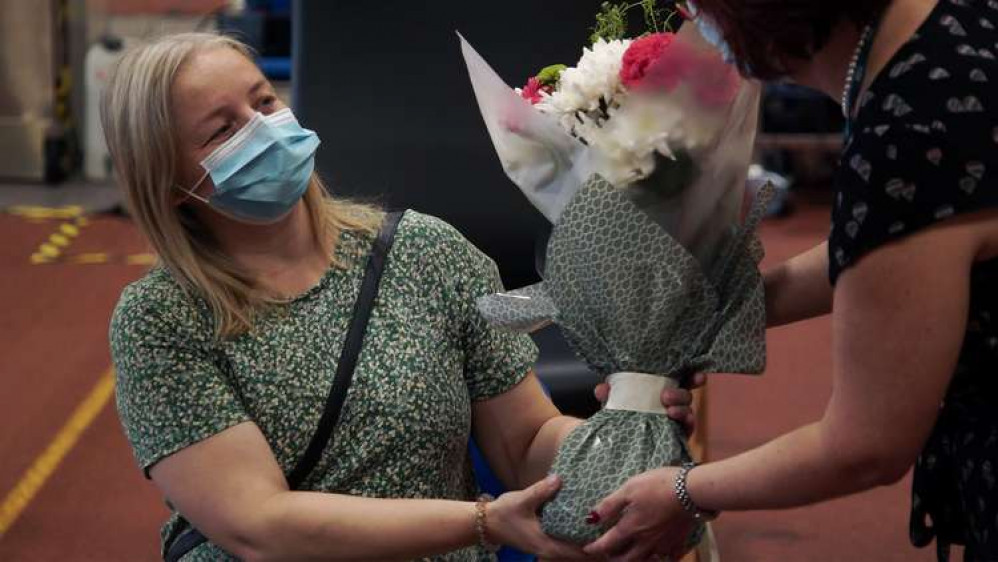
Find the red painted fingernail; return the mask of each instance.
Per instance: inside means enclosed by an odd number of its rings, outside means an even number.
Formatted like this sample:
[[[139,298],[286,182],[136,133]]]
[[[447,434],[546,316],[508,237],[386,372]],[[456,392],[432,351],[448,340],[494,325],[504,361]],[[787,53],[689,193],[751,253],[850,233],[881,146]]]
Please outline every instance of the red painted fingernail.
[[[590,512],[585,520],[587,524],[591,525],[595,525],[599,523],[601,519],[600,515],[596,512]]]

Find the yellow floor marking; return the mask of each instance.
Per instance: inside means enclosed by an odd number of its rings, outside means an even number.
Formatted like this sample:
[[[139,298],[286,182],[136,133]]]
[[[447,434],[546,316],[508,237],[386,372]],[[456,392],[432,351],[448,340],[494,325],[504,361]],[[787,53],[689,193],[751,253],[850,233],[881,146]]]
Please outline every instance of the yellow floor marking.
[[[60,254],[60,250],[55,246],[49,243],[45,243],[40,246],[38,250],[38,253],[49,258],[55,258]]]
[[[45,265],[67,263],[82,265],[116,264],[121,263],[128,265],[147,266],[155,265],[157,261],[156,255],[151,253],[121,254],[110,254],[103,252],[94,252],[73,254],[68,252],[69,248],[81,233],[81,229],[90,224],[89,219],[82,214],[82,208],[77,206],[54,208],[21,206],[9,208],[10,213],[28,219],[59,219],[69,221],[59,224],[57,230],[30,255],[29,262],[33,265]]]
[[[10,212],[15,215],[23,217],[29,220],[36,219],[59,219],[72,222],[64,222],[58,225],[56,231],[49,235],[48,239],[40,245],[30,257],[29,260],[32,265],[42,265],[54,263],[60,258],[79,235],[83,227],[89,224],[88,219],[82,215],[82,208],[77,206],[60,208],[22,207],[11,208]]]
[[[10,207],[7,211],[11,214],[33,220],[46,220],[57,219],[64,220],[75,219],[79,217],[83,214],[83,208],[79,206],[49,207],[22,205]]]
[[[130,255],[126,258],[126,263],[130,265],[152,265],[156,263],[156,255],[149,253],[144,253],[140,254],[136,254]]]
[[[78,406],[44,451],[35,460],[0,504],[0,539],[6,533],[37,494],[65,457],[72,449],[82,434],[91,424],[108,402],[113,393],[113,371],[109,369],[100,378],[96,385]]]
[[[96,252],[97,253],[90,253],[78,254],[70,257],[70,259],[73,263],[82,264],[103,264],[109,262],[108,254]]]

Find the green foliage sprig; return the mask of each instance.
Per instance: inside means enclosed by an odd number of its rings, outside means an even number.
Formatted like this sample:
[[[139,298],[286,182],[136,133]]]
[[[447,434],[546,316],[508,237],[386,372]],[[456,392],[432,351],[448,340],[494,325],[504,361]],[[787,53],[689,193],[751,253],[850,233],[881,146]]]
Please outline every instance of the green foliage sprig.
[[[630,36],[628,16],[631,11],[640,8],[642,12],[645,29],[638,36],[672,30],[672,23],[677,13],[673,1],[662,2],[661,0],[640,0],[636,2],[628,0],[604,1],[596,17],[596,24],[590,37],[590,42],[595,43],[600,39],[607,41],[623,39]]]

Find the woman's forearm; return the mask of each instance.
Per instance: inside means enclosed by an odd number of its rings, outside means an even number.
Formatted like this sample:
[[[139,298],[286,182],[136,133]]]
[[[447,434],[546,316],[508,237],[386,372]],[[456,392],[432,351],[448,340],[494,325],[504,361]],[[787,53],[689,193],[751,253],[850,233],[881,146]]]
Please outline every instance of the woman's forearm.
[[[820,422],[797,429],[756,449],[725,460],[702,465],[691,472],[688,481],[688,489],[694,501],[701,509],[723,511],[793,508],[842,496],[895,482],[903,473],[899,474],[892,464],[876,454],[867,455],[854,451],[835,451]]]
[[[582,420],[566,416],[556,416],[545,422],[537,433],[527,449],[521,462],[517,464],[518,480],[522,486],[527,486],[544,478],[549,472],[562,441],[570,432],[581,424]]]
[[[249,561],[365,561],[376,562],[422,558],[457,550],[478,543],[475,528],[475,508],[473,503],[441,500],[415,500],[379,499],[311,492],[281,492],[262,504],[245,536],[234,538],[241,548],[236,554]]]
[[[817,246],[766,271],[764,275],[767,321],[768,327],[774,327],[826,314],[831,311],[833,290],[828,279],[828,253],[827,242]]]
[[[582,421],[561,415],[532,371],[520,384],[501,395],[473,404],[474,435],[492,470],[508,489],[524,488],[542,479],[548,472],[563,438]]]

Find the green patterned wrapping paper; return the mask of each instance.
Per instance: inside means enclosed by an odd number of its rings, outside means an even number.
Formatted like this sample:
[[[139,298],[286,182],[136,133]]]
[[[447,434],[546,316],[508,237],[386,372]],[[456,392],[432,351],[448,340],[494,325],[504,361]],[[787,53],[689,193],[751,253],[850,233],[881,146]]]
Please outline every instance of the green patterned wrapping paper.
[[[566,437],[551,472],[562,476],[564,483],[556,499],[543,508],[542,521],[544,530],[555,537],[581,544],[589,543],[600,536],[602,528],[587,524],[584,520],[587,515],[601,500],[624,484],[629,478],[653,468],[679,464],[691,458],[679,425],[662,415],[616,410],[602,410]],[[699,540],[703,528],[698,528],[691,537],[691,546]]]
[[[760,373],[765,365],[765,328],[763,286],[757,266],[763,251],[754,233],[768,197],[769,187],[761,189],[745,222],[728,227],[706,267],[660,225],[648,200],[656,198],[651,186],[636,186],[623,190],[615,188],[595,175],[576,194],[555,225],[547,249],[544,282],[515,292],[481,298],[478,307],[488,321],[522,331],[548,318],[559,326],[571,346],[590,368],[605,377],[618,372],[635,372],[679,379],[694,372]],[[564,484],[556,498],[542,509],[543,530],[555,537],[583,544],[596,540],[603,530],[585,523],[586,514],[631,477],[654,468],[678,464],[691,458],[680,426],[664,415],[620,410],[602,410],[571,433],[562,444],[551,472],[560,476]],[[702,527],[690,536],[691,547],[701,538]]]

